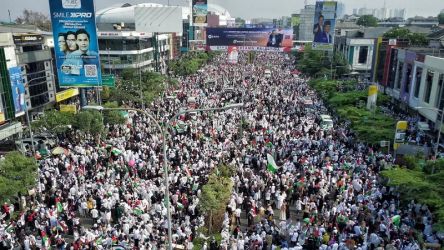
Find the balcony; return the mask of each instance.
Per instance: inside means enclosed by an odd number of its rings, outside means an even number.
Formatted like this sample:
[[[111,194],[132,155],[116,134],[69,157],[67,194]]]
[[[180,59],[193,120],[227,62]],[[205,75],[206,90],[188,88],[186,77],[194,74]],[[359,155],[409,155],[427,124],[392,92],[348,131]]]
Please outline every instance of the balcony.
[[[50,50],[41,50],[37,51],[33,51],[20,53],[17,55],[20,63],[25,64],[34,62],[51,60],[51,54]]]

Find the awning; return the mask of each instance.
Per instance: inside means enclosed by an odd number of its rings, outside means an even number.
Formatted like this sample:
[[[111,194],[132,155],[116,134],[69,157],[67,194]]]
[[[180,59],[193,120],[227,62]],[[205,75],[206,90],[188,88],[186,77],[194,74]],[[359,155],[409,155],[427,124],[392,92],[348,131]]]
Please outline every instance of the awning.
[[[417,126],[419,130],[424,131],[429,131],[430,129],[429,124],[425,122],[418,122]]]

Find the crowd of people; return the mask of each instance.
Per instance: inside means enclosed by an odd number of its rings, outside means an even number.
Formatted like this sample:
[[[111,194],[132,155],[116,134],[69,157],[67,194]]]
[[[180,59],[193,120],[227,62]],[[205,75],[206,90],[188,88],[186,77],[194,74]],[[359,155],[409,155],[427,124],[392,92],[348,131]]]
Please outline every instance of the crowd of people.
[[[247,64],[246,54],[241,53],[237,64],[227,63],[227,53],[218,56],[196,74],[179,78],[179,87],[168,89],[166,94],[152,103],[147,109],[164,125],[181,109],[187,108],[191,96],[193,100],[193,107],[216,108],[235,103],[244,103],[243,108],[211,112],[188,113],[175,119],[187,125],[183,131],[172,129],[166,146],[169,170],[169,188],[164,188],[162,136],[147,115],[131,111],[126,125],[107,125],[109,134],[98,146],[93,137],[81,137],[74,131],[67,134],[58,144],[67,149],[67,153],[41,160],[39,168],[39,185],[34,194],[21,198],[19,207],[8,203],[2,205],[0,220],[0,249],[12,249],[14,245],[26,249],[110,249],[114,248],[135,249],[166,249],[168,236],[167,205],[171,208],[172,240],[177,248],[193,249],[193,240],[200,236],[200,227],[205,226],[205,216],[200,210],[201,189],[214,169],[221,164],[235,166],[234,190],[227,205],[220,243],[210,238],[201,249],[349,249],[420,249],[414,231],[419,232],[427,242],[436,243],[440,241],[432,230],[433,219],[428,208],[413,201],[407,206],[401,208],[396,190],[381,185],[378,174],[381,168],[393,161],[392,157],[355,142],[346,124],[336,121],[333,129],[321,129],[319,116],[329,111],[307,84],[307,80],[292,74],[292,61],[283,53],[257,53],[254,64]],[[277,171],[267,171],[267,155],[272,155],[278,167]],[[310,98],[314,105],[309,109],[304,106],[305,98]],[[15,210],[21,211],[16,220],[9,220]],[[271,76],[264,77],[265,68],[271,70]],[[169,191],[170,201],[165,200],[165,189]],[[240,131],[241,120],[245,125]]]

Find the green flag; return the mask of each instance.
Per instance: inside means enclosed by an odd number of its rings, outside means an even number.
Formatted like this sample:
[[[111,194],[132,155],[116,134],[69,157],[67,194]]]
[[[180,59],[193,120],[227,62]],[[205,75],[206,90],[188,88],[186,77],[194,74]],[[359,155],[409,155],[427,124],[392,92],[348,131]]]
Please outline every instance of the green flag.
[[[267,154],[267,170],[271,172],[272,173],[276,173],[278,169],[278,167],[275,162],[273,157],[269,154]]]
[[[392,217],[391,220],[394,225],[398,227],[399,227],[401,220],[401,219],[400,215],[396,215]]]
[[[133,210],[133,213],[138,216],[139,216],[144,213],[143,212],[141,209],[140,209],[137,208]]]
[[[61,202],[57,202],[56,207],[57,205],[57,210],[59,213],[63,212],[63,206]]]

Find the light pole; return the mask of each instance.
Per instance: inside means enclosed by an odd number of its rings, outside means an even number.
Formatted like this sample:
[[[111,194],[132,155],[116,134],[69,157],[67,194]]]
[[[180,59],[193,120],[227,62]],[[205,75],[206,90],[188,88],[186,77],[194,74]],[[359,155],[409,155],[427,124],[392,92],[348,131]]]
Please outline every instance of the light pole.
[[[418,110],[425,109],[434,111],[438,114],[436,115],[441,115],[440,120],[438,132],[437,139],[435,147],[435,151],[434,153],[435,161],[437,158],[438,152],[440,139],[441,133],[442,125],[444,118],[444,111],[437,108],[423,107],[416,107],[413,109]],[[434,169],[433,167],[432,174],[434,173]],[[436,123],[435,124],[436,126]]]
[[[145,114],[149,119],[153,120],[156,126],[162,135],[163,141],[162,140],[163,148],[163,165],[164,173],[165,195],[165,200],[167,208],[167,213],[168,235],[168,250],[172,250],[172,238],[171,221],[171,217],[169,191],[169,176],[167,164],[167,150],[166,139],[167,141],[166,133],[168,135],[167,128],[172,121],[182,114],[193,112],[199,112],[214,111],[225,110],[243,107],[243,103],[227,105],[223,107],[215,108],[208,108],[196,109],[184,110],[180,111],[168,120],[167,126],[162,127],[158,121],[147,111],[142,109],[128,108],[106,108],[102,106],[85,106],[81,109],[89,109],[101,111],[105,110],[128,111],[132,110],[141,113]]]

